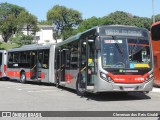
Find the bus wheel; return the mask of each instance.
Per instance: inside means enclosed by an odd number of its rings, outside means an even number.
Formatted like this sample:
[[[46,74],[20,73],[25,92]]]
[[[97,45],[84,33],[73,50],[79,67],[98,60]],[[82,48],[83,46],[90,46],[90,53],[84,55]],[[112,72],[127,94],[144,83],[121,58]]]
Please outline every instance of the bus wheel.
[[[76,84],[76,87],[77,95],[81,96],[85,96],[86,94],[85,83],[82,82],[81,77],[79,74]]]
[[[26,77],[25,72],[22,72],[20,75],[20,82],[24,84],[25,82],[26,84]]]
[[[58,75],[58,72],[56,72],[56,87],[59,88],[59,83],[60,83]]]
[[[56,82],[56,87],[59,88],[59,79],[57,79]]]

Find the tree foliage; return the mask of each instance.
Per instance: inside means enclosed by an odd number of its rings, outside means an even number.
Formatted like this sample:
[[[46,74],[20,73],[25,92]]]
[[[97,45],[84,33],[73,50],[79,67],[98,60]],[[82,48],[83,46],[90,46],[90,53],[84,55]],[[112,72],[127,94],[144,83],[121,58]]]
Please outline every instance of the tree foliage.
[[[37,23],[40,25],[52,25],[51,21],[43,20],[42,20]]]
[[[18,18],[18,23],[19,27],[18,25],[19,30],[23,29],[27,30],[27,34],[28,36],[31,30],[33,35],[34,33],[35,35],[35,33],[38,29],[37,24],[37,20],[36,16],[35,16],[31,14],[26,11],[22,11],[18,16],[17,20]]]
[[[68,31],[65,31],[69,28],[70,31],[74,30],[75,27],[82,21],[82,17],[80,12],[79,11],[67,8],[64,6],[55,5],[53,8],[48,11],[47,16],[47,20],[52,22],[54,25],[54,29],[56,34],[60,34],[63,38],[64,39],[65,39],[72,34],[68,33],[67,35],[66,37],[66,32]]]
[[[25,24],[28,28],[29,29],[33,29],[31,30],[36,31],[37,27],[36,26],[37,18],[34,16],[28,13],[24,8],[13,4],[5,3],[0,3],[0,32],[2,35],[4,42],[7,42],[11,36],[21,30],[24,26]]]
[[[19,6],[7,3],[1,3],[0,6],[0,31],[5,42],[9,41],[8,40],[12,35],[13,34],[16,32],[17,28],[17,18],[21,11],[24,11],[24,8],[20,7]]]
[[[81,32],[91,28],[95,26],[104,25],[112,24],[112,22],[107,19],[105,18],[107,17],[98,18],[94,16],[93,17],[86,19],[81,23],[80,23],[78,28],[78,32]]]
[[[129,13],[128,13],[121,11],[116,11],[116,12],[109,14],[106,18],[111,21],[112,21],[113,24],[124,25],[128,25],[132,26],[143,27],[147,29],[149,29],[151,25],[151,20],[150,18],[142,17],[135,16]]]
[[[160,14],[156,14],[158,15],[155,15],[155,19],[156,23],[158,21],[160,21]]]
[[[11,37],[11,43],[14,43],[18,45],[19,46],[25,45],[32,44],[33,40],[33,36],[31,35],[25,35],[21,32],[17,33],[14,37]]]

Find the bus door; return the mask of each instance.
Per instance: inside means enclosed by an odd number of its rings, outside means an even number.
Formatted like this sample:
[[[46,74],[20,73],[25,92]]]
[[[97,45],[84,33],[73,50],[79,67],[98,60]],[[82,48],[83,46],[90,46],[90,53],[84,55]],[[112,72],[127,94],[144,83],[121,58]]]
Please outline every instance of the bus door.
[[[87,88],[89,86],[93,86],[94,84],[95,67],[95,50],[94,45],[95,47],[95,43],[94,42],[96,41],[92,40],[85,39],[81,41],[80,46],[81,50],[80,59],[80,63],[79,63],[80,68],[81,84],[82,82],[81,87],[83,88]]]
[[[30,75],[31,79],[36,79],[36,68],[37,56],[37,52],[35,51],[31,51],[30,56],[30,72],[31,74]]]
[[[63,82],[65,81],[65,70],[67,62],[66,60],[68,51],[68,49],[62,49],[60,55],[60,81]]]
[[[3,67],[3,63],[2,65],[3,61],[3,55],[0,51],[0,77],[2,77]]]
[[[160,53],[159,52],[155,54],[154,55],[154,67],[155,67],[154,71],[154,75],[155,79],[153,80],[155,80],[155,84],[158,85],[160,85],[160,60],[159,62],[160,58]]]
[[[42,52],[40,51],[31,51],[31,61],[30,65],[31,63],[30,67],[31,65],[30,69],[31,75],[31,79],[34,79],[32,80],[36,79],[36,81],[39,77],[40,79],[41,71],[41,62],[38,56],[41,56]]]
[[[44,80],[44,82],[48,82],[49,80],[49,49],[46,49],[42,51],[39,51],[38,59],[40,63],[39,65],[39,69],[38,73],[39,72],[38,74],[40,75],[37,77],[43,79],[42,83]]]

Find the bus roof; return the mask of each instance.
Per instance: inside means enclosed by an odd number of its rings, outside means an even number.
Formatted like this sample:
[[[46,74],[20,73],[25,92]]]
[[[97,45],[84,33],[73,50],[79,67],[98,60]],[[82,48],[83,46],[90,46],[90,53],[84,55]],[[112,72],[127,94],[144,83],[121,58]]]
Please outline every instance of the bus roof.
[[[49,49],[50,47],[53,43],[51,44],[37,44],[25,45],[18,48],[9,49],[8,52],[17,51],[24,51],[31,50],[44,49]]]
[[[159,41],[160,39],[160,21],[157,22],[152,24],[150,31],[151,29],[151,37],[153,41]]]
[[[75,41],[73,40],[78,40],[82,35],[90,31],[95,29],[96,30],[97,30],[102,27],[117,27],[124,28],[122,27],[126,28],[130,28],[141,29],[147,30],[144,28],[134,26],[120,25],[101,25],[103,26],[98,26],[92,27],[92,28],[85,31],[77,34],[71,37],[70,37],[67,39],[61,42],[56,44],[57,47],[67,43],[70,42]]]
[[[6,50],[0,50],[0,53],[6,53]]]
[[[153,23],[152,26],[155,26],[160,24],[160,21]]]

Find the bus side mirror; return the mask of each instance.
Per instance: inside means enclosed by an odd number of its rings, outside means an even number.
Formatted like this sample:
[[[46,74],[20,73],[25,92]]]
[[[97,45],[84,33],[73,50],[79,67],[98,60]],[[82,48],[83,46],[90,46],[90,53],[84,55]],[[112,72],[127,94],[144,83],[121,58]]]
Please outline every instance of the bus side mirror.
[[[95,42],[95,46],[96,50],[100,50],[101,48],[100,40],[98,39],[96,39]]]

